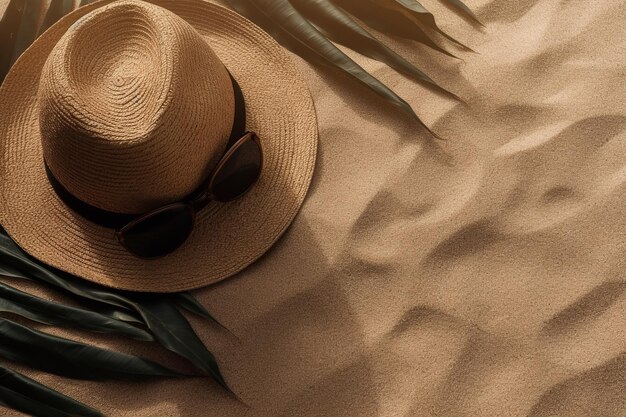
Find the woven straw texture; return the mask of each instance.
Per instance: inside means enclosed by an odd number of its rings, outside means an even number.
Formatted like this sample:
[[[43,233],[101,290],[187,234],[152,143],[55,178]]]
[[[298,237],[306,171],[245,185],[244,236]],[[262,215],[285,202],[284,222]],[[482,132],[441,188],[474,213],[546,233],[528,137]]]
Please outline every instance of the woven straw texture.
[[[102,284],[123,289],[156,292],[172,292],[200,287],[231,276],[262,256],[285,231],[304,200],[313,173],[317,147],[317,127],[315,113],[309,91],[287,55],[268,35],[244,18],[220,6],[195,0],[142,2],[134,1],[98,2],[66,16],[42,36],[20,57],[0,90],[0,102],[13,104],[0,109],[0,222],[23,249],[52,266]],[[187,242],[178,251],[158,260],[140,260],[127,253],[115,240],[112,230],[91,223],[65,207],[49,185],[43,164],[44,156],[54,174],[74,195],[95,206],[117,212],[141,212],[178,199],[195,189],[220,157],[229,134],[234,111],[232,87],[225,66],[241,86],[246,102],[247,129],[259,133],[264,151],[264,168],[257,185],[240,200],[227,204],[213,203],[197,214],[196,227]]]

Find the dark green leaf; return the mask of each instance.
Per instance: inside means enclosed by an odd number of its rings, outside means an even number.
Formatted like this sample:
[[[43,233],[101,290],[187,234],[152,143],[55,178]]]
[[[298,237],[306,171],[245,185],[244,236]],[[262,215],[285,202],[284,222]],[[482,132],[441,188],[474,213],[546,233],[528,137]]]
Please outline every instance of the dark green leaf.
[[[407,9],[419,14],[432,17],[433,25],[434,23],[434,17],[419,1],[415,0],[384,0],[383,2],[391,3],[395,3],[401,5]]]
[[[156,299],[154,296],[144,295],[142,301],[131,301],[159,343],[166,348],[186,358],[204,373],[209,375],[224,388],[231,391],[223,377],[213,354],[207,350],[203,343],[197,336],[187,320],[173,304]]]
[[[457,9],[463,12],[467,16],[469,17],[477,23],[484,27],[484,26],[479,20],[475,14],[472,11],[463,1],[459,0],[440,0],[451,5]]]
[[[114,333],[124,335],[137,340],[148,341],[154,341],[153,337],[145,331],[122,321],[116,320],[98,313],[80,308],[68,306],[40,298],[13,288],[0,282],[0,312],[12,313],[44,324],[70,328],[76,328],[99,333]]]
[[[183,376],[181,374],[148,360],[134,356],[93,346],[47,334],[36,330],[30,329],[7,319],[0,319],[0,355],[6,359],[13,361],[47,372],[62,376],[80,379],[95,380],[138,380],[157,377],[168,377]]]
[[[141,320],[140,316],[133,312],[117,307],[111,305],[107,305],[100,303],[89,303],[89,300],[85,300],[82,304],[93,304],[93,310],[98,312],[108,317],[128,323],[131,323],[143,325],[143,321]]]
[[[374,0],[333,0],[339,5],[350,13],[364,22],[371,27],[381,32],[403,38],[417,41],[426,45],[435,50],[450,56],[455,57],[455,56],[434,42],[428,34],[405,14],[400,11],[389,8]]]
[[[364,55],[382,62],[402,73],[416,79],[437,86],[433,80],[396,53],[381,43],[342,10],[328,0],[291,0],[294,6],[324,32],[331,40],[344,45]]]
[[[0,407],[4,406],[8,408],[12,408],[26,413],[30,415],[45,417],[72,417],[71,415],[56,409],[45,404],[34,400],[24,395],[0,386]]]
[[[368,73],[340,50],[325,37],[294,8],[287,0],[228,0],[229,4],[238,11],[262,26],[284,45],[307,60],[343,70],[347,74],[366,86],[390,103],[404,111],[425,128],[432,133],[415,113],[409,104],[386,86]]]
[[[209,313],[206,309],[191,293],[187,292],[183,292],[174,294],[174,299],[177,305],[186,310],[198,316],[212,321],[224,329],[227,330],[220,322]]]
[[[30,378],[0,366],[0,402],[21,412],[30,414],[39,417],[53,417],[58,416],[67,417],[72,416],[95,417],[103,417],[103,415],[96,410],[74,400],[67,396],[45,386]]]
[[[23,273],[19,271],[19,269],[11,267],[11,266],[0,263],[0,276],[15,278],[24,279]]]
[[[41,264],[22,251],[0,226],[0,275],[5,275],[17,278],[41,281],[82,298],[107,305],[112,311],[127,310],[127,314],[132,316],[133,310],[123,298],[113,290],[90,283],[58,270]]]
[[[40,34],[44,32],[61,18],[73,10],[73,0],[51,0],[51,2],[40,29],[38,33]]]
[[[50,267],[42,265],[22,251],[0,227],[0,266],[7,265],[13,272],[18,271],[22,274],[21,278],[39,280],[82,298],[106,304],[112,307],[128,310],[131,314],[136,313],[158,342],[166,348],[186,358],[204,373],[212,376],[217,382],[226,387],[225,383],[214,357],[206,348],[186,319],[175,307],[170,295],[132,293],[108,288],[91,283]]]
[[[420,24],[429,27],[463,49],[472,51],[472,50],[442,30],[438,26],[433,15],[420,3],[416,0],[385,0],[380,4],[400,10],[414,19]]]

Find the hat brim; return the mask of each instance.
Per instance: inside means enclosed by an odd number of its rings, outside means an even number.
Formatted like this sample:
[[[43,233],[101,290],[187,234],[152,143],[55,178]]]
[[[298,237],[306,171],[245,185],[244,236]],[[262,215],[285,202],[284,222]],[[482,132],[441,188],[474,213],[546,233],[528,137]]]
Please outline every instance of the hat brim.
[[[259,181],[251,191],[239,200],[229,203],[212,203],[198,214],[193,232],[183,246],[171,254],[157,260],[142,260],[126,252],[115,239],[113,230],[93,224],[72,211],[58,198],[48,181],[43,161],[38,118],[37,93],[41,69],[54,46],[73,23],[89,12],[114,0],[104,0],[78,9],[63,18],[36,40],[14,65],[0,89],[0,158],[0,222],[20,247],[42,262],[93,282],[120,289],[149,292],[174,292],[198,288],[224,279],[240,271],[263,255],[286,230],[301,206],[311,181],[316,159],[318,130],[315,111],[309,90],[287,53],[268,35],[250,21],[226,8],[200,0],[149,1],[173,12],[187,21],[201,34],[239,83],[246,101],[247,127],[262,138],[264,165]]]

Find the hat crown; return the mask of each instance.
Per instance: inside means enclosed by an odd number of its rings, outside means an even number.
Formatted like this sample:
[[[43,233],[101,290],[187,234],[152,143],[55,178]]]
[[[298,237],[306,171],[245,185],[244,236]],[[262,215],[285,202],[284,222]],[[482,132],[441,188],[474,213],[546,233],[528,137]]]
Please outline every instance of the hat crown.
[[[54,176],[71,194],[89,204],[107,210],[122,213],[140,213],[182,198],[198,187],[224,152],[231,131],[234,114],[234,92],[227,70],[209,46],[190,24],[165,9],[138,0],[124,0],[102,7],[78,20],[57,43],[47,60],[41,75],[39,89],[39,118],[44,158]]]

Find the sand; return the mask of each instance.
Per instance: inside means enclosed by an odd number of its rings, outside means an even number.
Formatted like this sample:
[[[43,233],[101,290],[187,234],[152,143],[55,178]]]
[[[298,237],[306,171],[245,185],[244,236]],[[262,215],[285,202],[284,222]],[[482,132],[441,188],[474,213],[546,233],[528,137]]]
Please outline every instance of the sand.
[[[467,0],[487,27],[482,31],[434,0],[423,2],[435,12],[442,26],[479,52],[462,54],[463,61],[454,61],[419,46],[394,40],[390,43],[447,88],[465,98],[466,106],[440,96],[373,61],[353,55],[372,73],[401,93],[434,130],[448,139],[436,150],[427,134],[365,90],[328,71],[315,70],[295,57],[311,86],[321,129],[319,162],[307,201],[289,231],[265,257],[235,278],[197,292],[197,296],[240,340],[192,318],[198,333],[218,357],[227,379],[247,406],[230,398],[207,379],[144,383],[96,383],[71,380],[24,370],[30,375],[113,416],[317,416],[322,417],[415,416],[626,417],[626,304],[625,255],[626,151],[626,30],[626,4],[621,0]],[[172,356],[113,339],[93,338],[95,343],[170,361]]]

